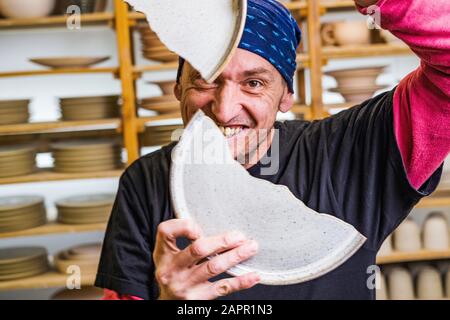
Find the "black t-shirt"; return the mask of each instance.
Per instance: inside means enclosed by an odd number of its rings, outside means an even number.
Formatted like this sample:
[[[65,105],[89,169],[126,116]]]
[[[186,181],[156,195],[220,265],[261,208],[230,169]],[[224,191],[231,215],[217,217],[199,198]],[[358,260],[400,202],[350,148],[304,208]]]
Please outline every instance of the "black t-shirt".
[[[375,290],[369,288],[367,284],[369,278],[373,273],[369,267],[375,265],[376,254],[383,241],[405,218],[420,198],[429,194],[436,188],[442,171],[442,167],[417,191],[409,184],[394,134],[393,124],[392,92],[382,94],[355,107],[323,120],[310,122],[299,120],[276,122],[275,126],[279,131],[279,169],[274,175],[261,175],[264,159],[247,171],[253,176],[287,186],[295,196],[316,211],[331,214],[351,224],[368,239],[365,244],[346,262],[334,270],[316,279],[300,284],[281,286],[257,285],[253,288],[230,295],[224,299],[375,299]],[[154,265],[152,258],[158,224],[174,217],[170,199],[169,178],[172,144],[140,158],[129,167],[121,177],[117,196],[108,225],[95,285],[146,299],[157,299],[159,292],[154,277]],[[180,247],[188,246],[188,241],[180,241]],[[213,280],[229,276],[224,274]]]

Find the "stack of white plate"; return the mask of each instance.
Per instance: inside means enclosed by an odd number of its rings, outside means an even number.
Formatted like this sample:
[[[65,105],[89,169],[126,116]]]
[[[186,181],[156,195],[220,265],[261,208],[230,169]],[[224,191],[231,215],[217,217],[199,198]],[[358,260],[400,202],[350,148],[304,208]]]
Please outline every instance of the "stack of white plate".
[[[101,250],[102,246],[101,243],[95,243],[93,244],[89,244],[77,246],[60,252],[54,257],[54,263],[57,270],[62,273],[67,274],[68,268],[75,265],[79,267],[82,274],[96,274],[100,258]]]
[[[46,249],[41,247],[16,247],[12,248],[0,249],[0,281],[12,280],[34,276],[47,272],[49,268],[48,258]]]
[[[182,116],[181,115],[180,108],[180,104],[174,95],[173,91],[176,81],[172,80],[168,81],[153,81],[148,83],[157,85],[161,88],[162,95],[143,99],[140,102],[140,107],[149,110],[154,111],[160,114],[173,114],[178,117]]]
[[[338,87],[336,88],[329,89],[329,92],[340,93],[348,103],[360,103],[372,97],[378,91],[387,88],[387,86],[381,85],[377,85],[376,81],[378,77],[383,71],[385,67],[372,67],[368,68],[349,69],[326,72],[325,74],[333,77],[337,81]]]
[[[115,194],[99,194],[95,195],[87,195],[75,196],[63,199],[56,202],[56,206],[58,211],[58,221],[67,224],[90,224],[107,222],[111,212],[115,197]]]
[[[36,170],[36,148],[31,146],[5,146],[0,148],[0,178],[18,176],[30,174]]]
[[[163,125],[159,126],[147,126],[144,133],[142,137],[142,146],[159,146],[169,144],[174,141],[178,141],[182,133],[183,125]]]
[[[5,232],[11,232],[33,228],[45,224],[47,221],[46,216],[46,212],[43,198],[39,196],[13,196],[9,197],[0,197],[0,233]]]
[[[60,103],[61,119],[66,121],[85,120],[103,119],[120,117],[120,107],[118,103],[119,99],[119,96],[93,96],[91,97],[69,98],[61,98]]]
[[[13,124],[27,123],[29,120],[29,116],[30,116],[28,107],[30,100],[0,100],[0,125]]]
[[[163,62],[169,62],[178,61],[178,55],[171,51],[161,42],[156,34],[152,31],[147,23],[141,23],[137,27],[141,37],[142,51],[143,57],[150,60],[154,61]]]
[[[119,143],[109,140],[80,140],[76,141],[56,143],[51,146],[54,160],[54,170],[58,172],[69,173],[78,173],[102,171],[114,170],[119,168],[122,166],[121,157],[121,147]]]

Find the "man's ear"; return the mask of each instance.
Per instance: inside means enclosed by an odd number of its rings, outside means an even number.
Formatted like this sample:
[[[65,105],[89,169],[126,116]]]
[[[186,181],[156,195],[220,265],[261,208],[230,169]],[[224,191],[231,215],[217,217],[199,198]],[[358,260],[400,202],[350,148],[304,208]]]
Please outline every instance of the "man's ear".
[[[294,103],[294,97],[293,93],[290,93],[286,86],[284,91],[283,96],[280,103],[279,110],[280,112],[285,113],[289,111],[292,107]]]
[[[178,101],[181,101],[182,93],[182,89],[180,84],[178,83],[177,83],[174,88],[174,94],[175,96]]]

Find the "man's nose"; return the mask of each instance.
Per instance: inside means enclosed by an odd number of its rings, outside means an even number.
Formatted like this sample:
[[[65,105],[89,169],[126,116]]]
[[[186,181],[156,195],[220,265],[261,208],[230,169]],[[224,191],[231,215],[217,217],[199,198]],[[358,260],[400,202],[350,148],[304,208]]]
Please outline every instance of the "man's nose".
[[[242,107],[240,100],[240,94],[239,89],[237,85],[232,83],[223,83],[217,90],[214,100],[212,104],[211,110],[215,117],[217,122],[225,124],[229,122],[237,116]]]

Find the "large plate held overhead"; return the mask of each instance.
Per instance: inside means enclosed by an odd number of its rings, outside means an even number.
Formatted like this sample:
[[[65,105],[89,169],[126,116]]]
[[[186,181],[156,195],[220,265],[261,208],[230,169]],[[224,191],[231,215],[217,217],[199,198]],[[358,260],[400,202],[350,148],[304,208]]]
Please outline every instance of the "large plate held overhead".
[[[239,275],[249,272],[255,271],[260,275],[262,284],[283,285],[304,282],[318,277],[336,268],[354,254],[366,240],[353,226],[331,215],[315,212],[294,196],[286,186],[277,185],[265,180],[252,177],[243,166],[233,159],[225,138],[215,123],[200,110],[193,118],[184,131],[180,141],[173,151],[170,184],[173,205],[178,218],[192,219],[198,223],[206,236],[218,235],[228,231],[239,230],[249,238],[254,239],[259,243],[259,254],[227,271],[232,275]]]
[[[247,0],[197,0],[193,1],[179,0],[125,0],[137,10],[144,13],[152,29],[169,50],[175,52],[189,62],[195,69],[199,71],[204,79],[210,82],[214,81],[223,70],[240,42],[245,24],[247,9]]]

